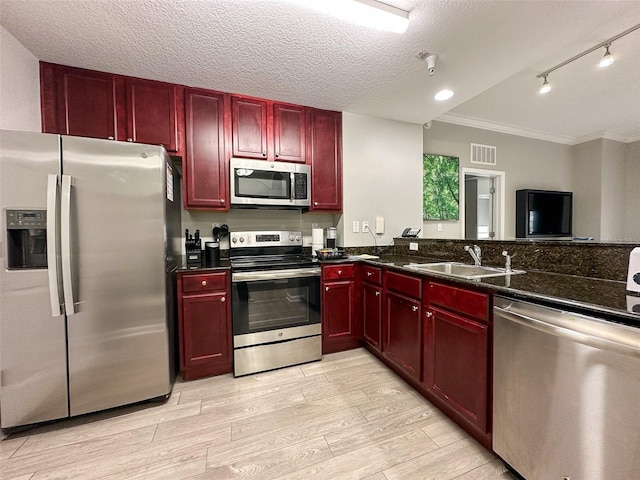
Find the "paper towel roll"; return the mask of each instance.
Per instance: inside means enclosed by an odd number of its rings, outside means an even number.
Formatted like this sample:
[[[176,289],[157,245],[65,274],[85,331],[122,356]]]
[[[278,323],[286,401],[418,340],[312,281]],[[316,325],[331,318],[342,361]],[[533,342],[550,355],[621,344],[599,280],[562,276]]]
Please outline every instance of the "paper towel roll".
[[[312,231],[312,245],[321,245],[320,249],[324,243],[323,230],[322,228],[313,228]]]

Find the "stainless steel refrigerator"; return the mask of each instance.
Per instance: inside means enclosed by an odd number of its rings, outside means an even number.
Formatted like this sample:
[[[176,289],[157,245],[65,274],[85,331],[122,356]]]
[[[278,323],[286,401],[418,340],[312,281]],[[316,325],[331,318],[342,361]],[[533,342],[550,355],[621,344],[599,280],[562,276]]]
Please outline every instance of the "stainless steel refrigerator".
[[[83,414],[170,394],[175,372],[173,355],[175,323],[172,273],[180,259],[180,181],[165,150],[158,146],[36,133],[0,131],[0,202],[2,226],[0,240],[0,416],[2,429]]]

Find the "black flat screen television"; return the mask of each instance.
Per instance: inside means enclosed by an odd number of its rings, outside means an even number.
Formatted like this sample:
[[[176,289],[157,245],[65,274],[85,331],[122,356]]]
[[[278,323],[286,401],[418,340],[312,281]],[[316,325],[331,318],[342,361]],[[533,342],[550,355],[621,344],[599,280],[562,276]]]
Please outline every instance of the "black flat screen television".
[[[516,238],[522,238],[571,237],[572,237],[572,192],[550,191],[526,189],[516,191]]]

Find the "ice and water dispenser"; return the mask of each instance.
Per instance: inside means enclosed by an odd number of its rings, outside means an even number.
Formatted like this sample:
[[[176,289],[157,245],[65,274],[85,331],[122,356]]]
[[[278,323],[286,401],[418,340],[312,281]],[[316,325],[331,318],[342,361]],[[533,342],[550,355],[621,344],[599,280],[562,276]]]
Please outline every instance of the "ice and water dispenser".
[[[8,264],[8,270],[47,268],[46,210],[6,210],[6,225]]]

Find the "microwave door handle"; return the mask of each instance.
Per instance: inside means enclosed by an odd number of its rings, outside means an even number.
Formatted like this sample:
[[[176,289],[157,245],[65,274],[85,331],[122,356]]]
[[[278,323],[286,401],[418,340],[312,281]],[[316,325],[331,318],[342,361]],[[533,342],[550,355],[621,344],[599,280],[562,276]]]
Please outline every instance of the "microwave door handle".
[[[52,316],[57,317],[62,315],[60,300],[58,264],[57,258],[58,223],[58,174],[48,174],[47,202],[47,238],[46,242],[47,254],[47,263],[50,299]]]
[[[61,253],[62,265],[63,287],[65,311],[68,316],[75,314],[72,279],[71,264],[71,223],[70,219],[71,205],[71,195],[72,177],[69,175],[62,175],[61,213]]]
[[[290,198],[292,202],[295,200],[295,174],[294,172],[290,172]]]

